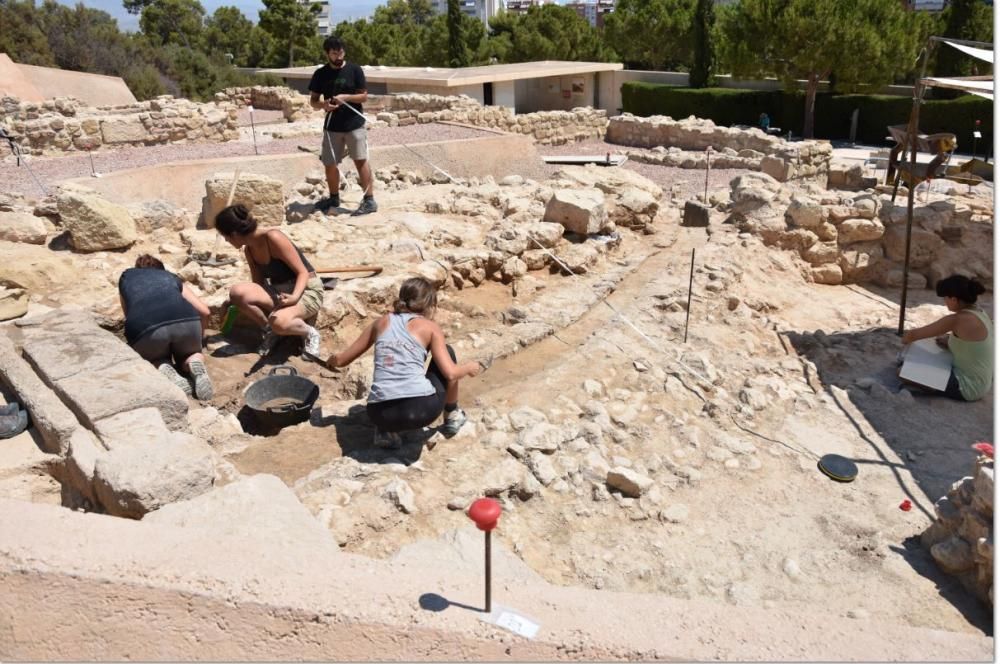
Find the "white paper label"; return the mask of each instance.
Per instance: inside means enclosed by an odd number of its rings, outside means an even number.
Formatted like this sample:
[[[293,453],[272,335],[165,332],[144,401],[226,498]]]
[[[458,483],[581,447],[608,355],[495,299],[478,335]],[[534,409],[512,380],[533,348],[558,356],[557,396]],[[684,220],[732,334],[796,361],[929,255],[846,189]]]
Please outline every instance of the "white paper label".
[[[253,113],[254,111],[254,109],[252,105],[248,105],[248,109],[250,113]]]
[[[978,138],[976,139],[982,138],[982,136],[981,132],[977,130],[978,131],[974,131],[974,138]]]
[[[539,625],[522,616],[507,611],[503,611],[498,616],[496,622],[497,625],[517,634],[530,639],[536,635],[539,629]]]

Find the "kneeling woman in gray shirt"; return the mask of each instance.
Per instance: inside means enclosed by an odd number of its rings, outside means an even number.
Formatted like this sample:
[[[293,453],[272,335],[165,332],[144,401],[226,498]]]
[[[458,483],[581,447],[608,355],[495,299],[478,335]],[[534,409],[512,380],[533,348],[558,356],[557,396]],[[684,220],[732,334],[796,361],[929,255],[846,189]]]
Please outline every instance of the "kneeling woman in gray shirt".
[[[380,447],[398,448],[402,443],[399,433],[428,426],[444,412],[444,423],[440,430],[446,436],[454,436],[466,421],[466,416],[458,406],[458,382],[462,377],[479,375],[483,367],[474,361],[457,364],[454,350],[446,344],[444,334],[439,325],[431,320],[437,304],[435,288],[425,279],[417,277],[406,280],[402,285],[392,313],[385,314],[372,324],[345,350],[330,356],[326,365],[336,368],[347,366],[374,345],[374,376],[366,410],[376,429],[374,444]],[[428,350],[434,359],[425,371]]]

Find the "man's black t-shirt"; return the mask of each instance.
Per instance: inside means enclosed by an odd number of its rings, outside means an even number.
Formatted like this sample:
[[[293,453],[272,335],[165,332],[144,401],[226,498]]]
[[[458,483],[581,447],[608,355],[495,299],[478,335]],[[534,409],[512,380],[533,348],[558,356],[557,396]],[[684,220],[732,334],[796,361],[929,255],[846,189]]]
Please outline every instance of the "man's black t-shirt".
[[[194,308],[182,295],[183,282],[175,275],[167,271],[153,268],[129,268],[124,271],[119,280],[119,292],[126,308],[125,334],[127,342],[132,344],[148,333],[164,325],[176,322],[193,321],[200,320],[200,316]]]
[[[366,89],[366,80],[363,70],[359,65],[350,62],[346,62],[340,69],[335,69],[328,63],[316,70],[313,75],[308,88],[310,92],[319,93],[327,100],[339,94],[356,94]],[[357,114],[346,108],[339,108],[332,113],[328,114],[325,127],[328,131],[341,132],[349,132],[364,126],[365,120]],[[350,103],[352,107],[360,113],[363,109],[361,104]]]

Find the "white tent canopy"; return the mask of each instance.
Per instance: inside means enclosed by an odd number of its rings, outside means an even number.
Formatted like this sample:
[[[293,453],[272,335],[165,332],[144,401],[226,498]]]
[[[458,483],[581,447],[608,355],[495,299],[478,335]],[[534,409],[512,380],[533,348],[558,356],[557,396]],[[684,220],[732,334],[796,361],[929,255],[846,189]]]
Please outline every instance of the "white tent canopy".
[[[942,42],[977,59],[992,63],[994,62],[994,53],[992,50],[988,50],[971,46],[942,38]]]
[[[924,86],[931,87],[939,87],[955,89],[981,96],[991,100],[994,98],[993,92],[994,84],[992,77],[980,78],[954,78],[930,77],[921,80]]]

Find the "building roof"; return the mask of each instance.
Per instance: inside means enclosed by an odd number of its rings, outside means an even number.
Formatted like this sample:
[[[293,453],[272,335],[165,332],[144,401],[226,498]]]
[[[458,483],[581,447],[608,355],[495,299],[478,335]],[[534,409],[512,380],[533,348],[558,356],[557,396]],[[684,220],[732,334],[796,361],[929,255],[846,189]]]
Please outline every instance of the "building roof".
[[[624,69],[622,63],[609,63],[558,61],[531,62],[459,68],[401,67],[364,65],[364,70],[367,80],[378,83],[390,83],[442,87],[451,87],[555,76],[577,75]],[[258,73],[273,74],[286,79],[309,79],[318,66],[275,69],[261,69]]]

